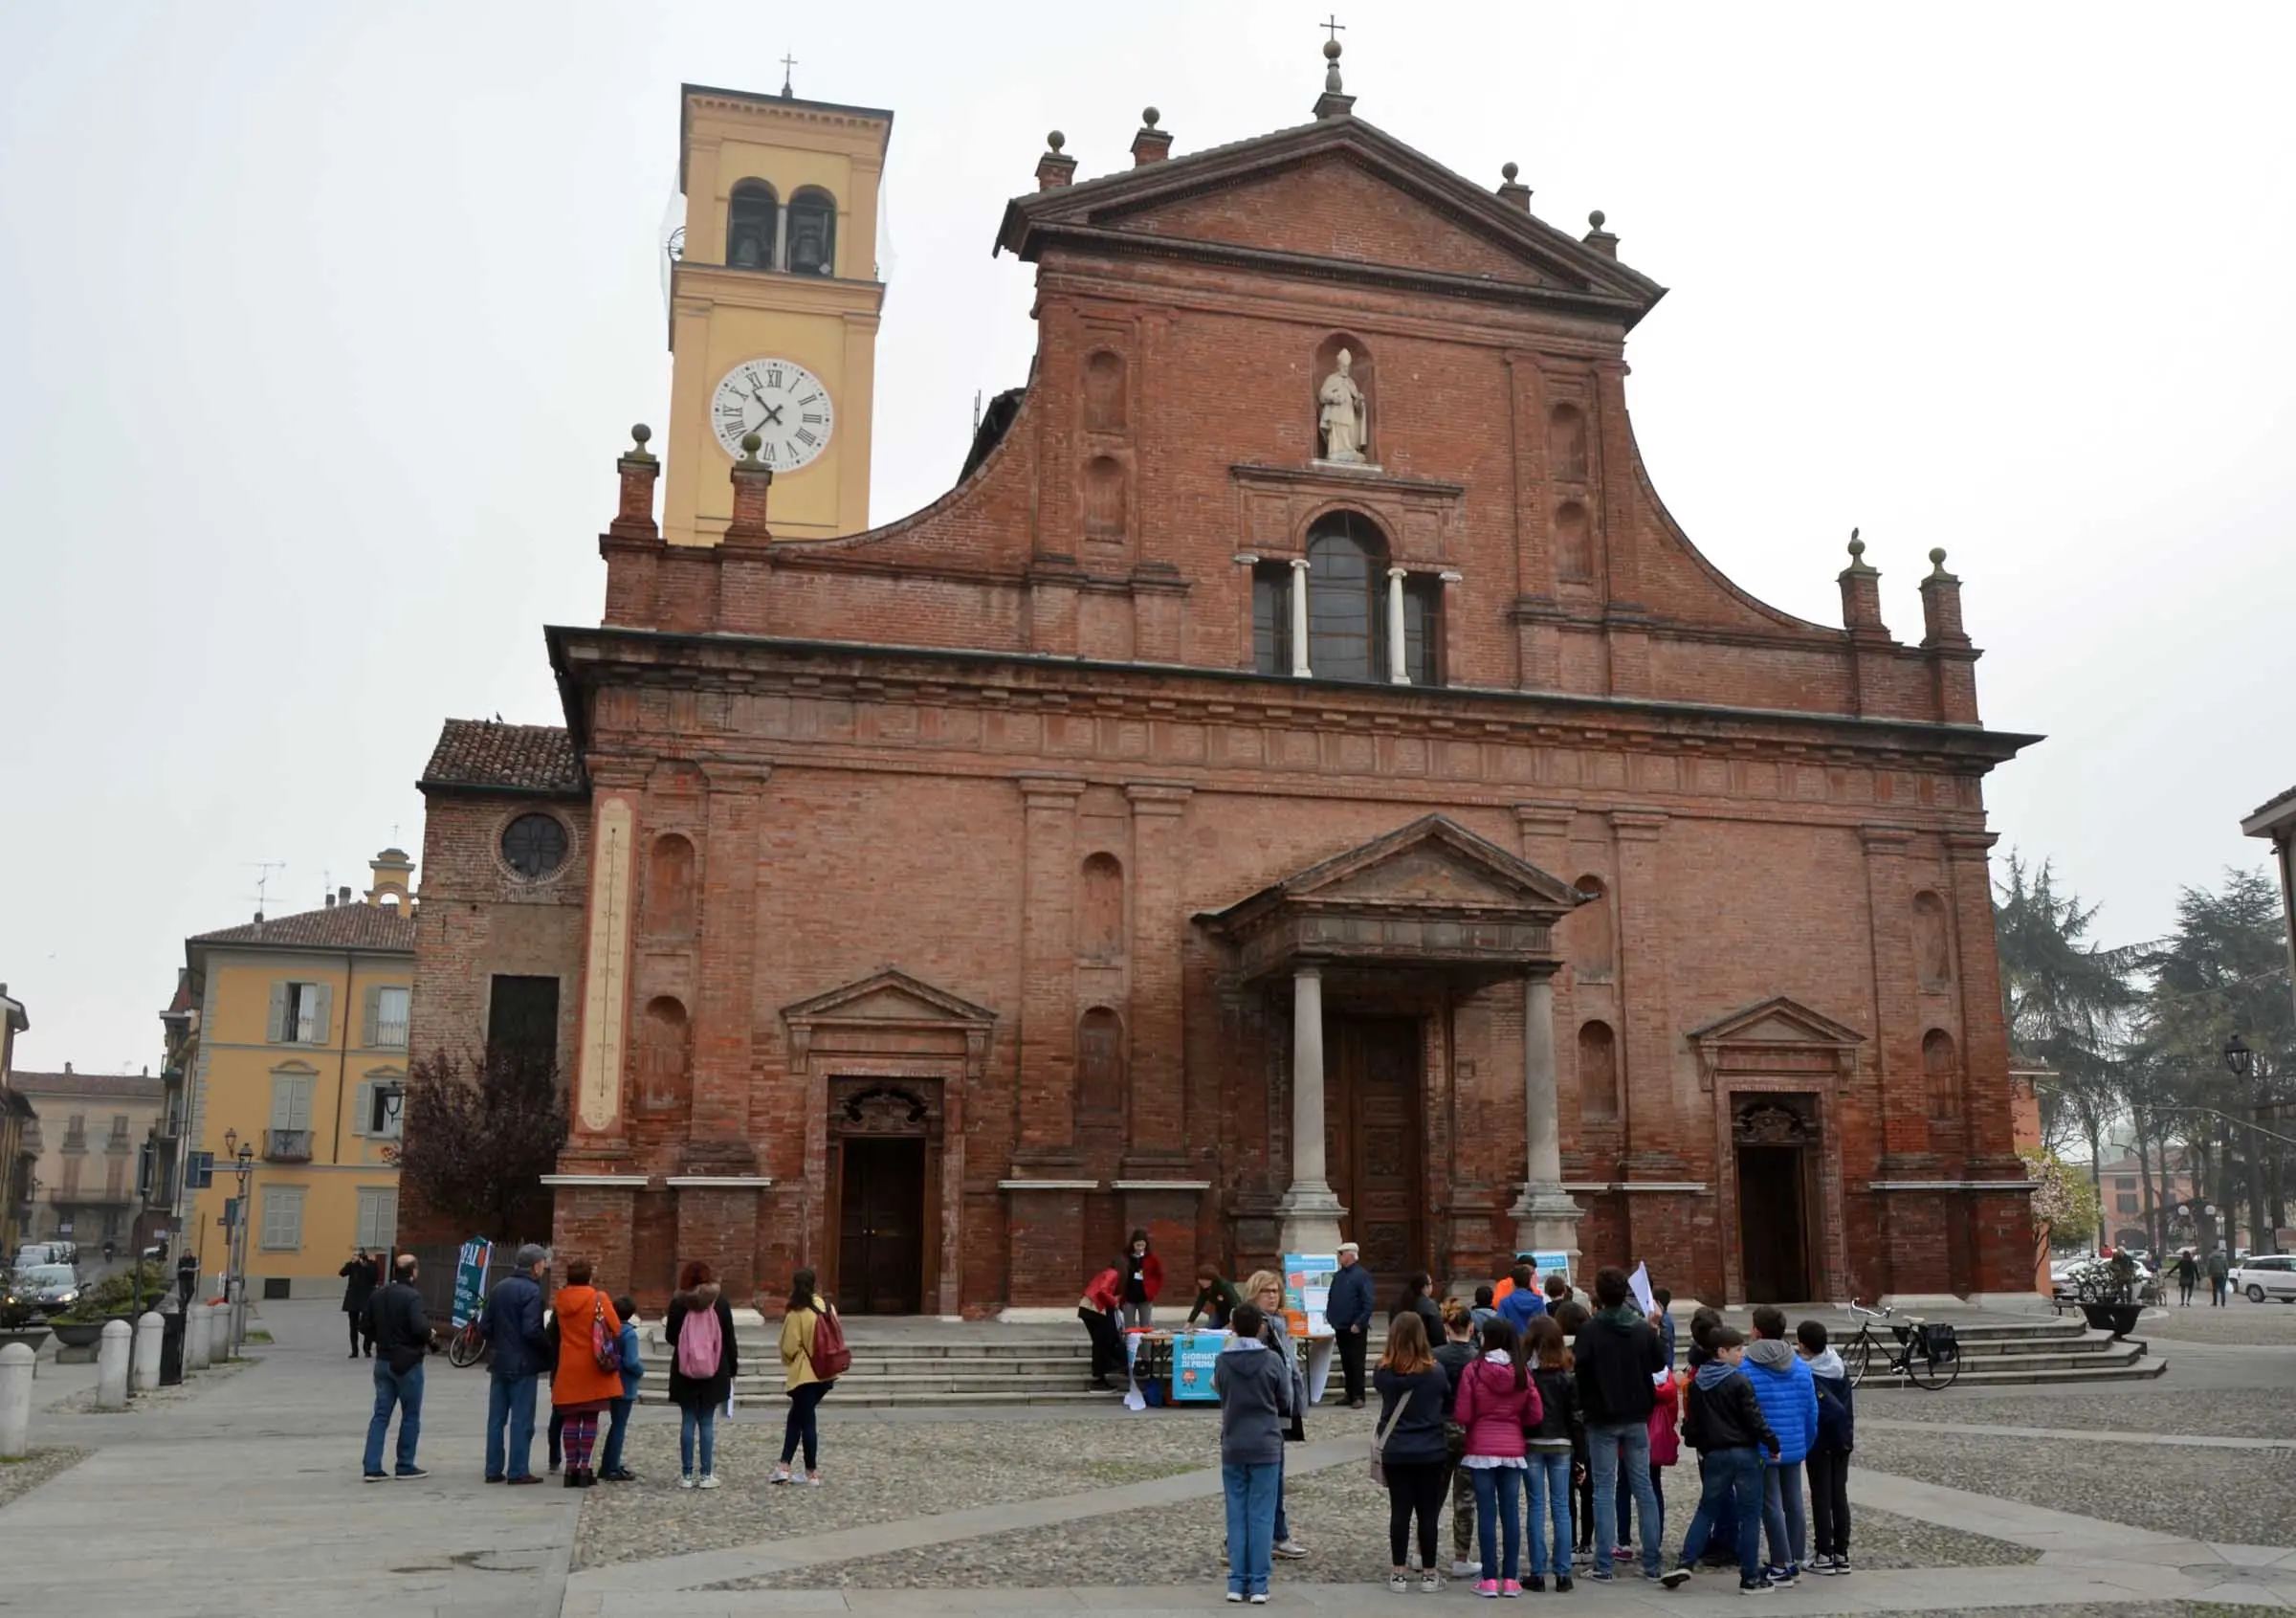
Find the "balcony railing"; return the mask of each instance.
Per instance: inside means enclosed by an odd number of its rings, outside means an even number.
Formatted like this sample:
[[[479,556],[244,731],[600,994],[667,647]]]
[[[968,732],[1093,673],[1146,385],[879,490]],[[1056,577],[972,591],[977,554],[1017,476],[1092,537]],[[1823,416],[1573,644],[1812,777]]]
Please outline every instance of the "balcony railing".
[[[312,1133],[309,1129],[296,1130],[270,1129],[264,1132],[263,1159],[272,1162],[307,1162],[311,1160]]]
[[[55,1207],[70,1207],[127,1206],[137,1200],[134,1188],[123,1186],[119,1188],[80,1186],[54,1189],[46,1193],[46,1200]]]

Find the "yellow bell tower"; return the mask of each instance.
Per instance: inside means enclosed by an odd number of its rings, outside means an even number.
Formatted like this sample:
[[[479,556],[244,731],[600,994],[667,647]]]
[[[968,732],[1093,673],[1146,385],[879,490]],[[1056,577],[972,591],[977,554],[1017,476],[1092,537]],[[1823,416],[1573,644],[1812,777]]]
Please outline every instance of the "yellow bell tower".
[[[686,203],[685,223],[671,275],[673,388],[663,525],[668,543],[715,544],[731,518],[730,465],[746,432],[760,434],[762,457],[775,469],[769,521],[776,538],[828,538],[868,527],[874,344],[884,294],[875,264],[878,189],[894,115],[889,111],[797,100],[780,97],[685,84],[681,93],[680,181]]]

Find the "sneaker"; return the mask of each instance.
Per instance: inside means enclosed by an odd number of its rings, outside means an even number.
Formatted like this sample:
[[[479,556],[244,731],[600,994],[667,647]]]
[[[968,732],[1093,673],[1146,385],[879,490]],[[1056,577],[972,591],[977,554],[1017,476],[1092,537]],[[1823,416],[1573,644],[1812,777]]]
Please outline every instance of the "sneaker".
[[[1306,1558],[1310,1554],[1307,1547],[1293,1539],[1276,1542],[1272,1547],[1273,1557],[1289,1560],[1298,1560]]]
[[[1445,1586],[1441,1573],[1429,1570],[1423,1576],[1419,1586],[1422,1593],[1432,1594],[1440,1594]]]
[[[376,1482],[388,1480],[390,1474],[380,1471],[364,1473],[364,1480],[367,1482]]]
[[[1773,1582],[1765,1576],[1752,1581],[1741,1579],[1738,1585],[1740,1595],[1758,1595],[1772,1593],[1775,1587]]]
[[[1848,1576],[1852,1571],[1850,1561],[1845,1553],[1837,1555],[1832,1558],[1832,1572],[1838,1576]]]
[[[1591,1580],[1598,1583],[1610,1583],[1615,1582],[1615,1575],[1613,1571],[1598,1567],[1588,1569],[1587,1577]]]
[[[1245,1599],[1243,1592],[1231,1589],[1225,1592],[1225,1600],[1229,1603],[1242,1604]]]
[[[1494,1580],[1480,1580],[1475,1584],[1474,1592],[1477,1597],[1488,1599],[1496,1599],[1499,1592],[1498,1583]]]
[[[1532,1573],[1524,1583],[1524,1588],[1533,1593],[1545,1593],[1547,1585],[1545,1576]]]
[[[694,1474],[688,1474],[681,1476],[677,1487],[683,1490],[691,1490],[695,1488],[697,1480]]]
[[[1259,1591],[1247,1596],[1247,1602],[1251,1605],[1267,1605],[1270,1599],[1268,1591]]]
[[[425,1477],[430,1475],[429,1471],[418,1466],[400,1469],[393,1474],[395,1477],[401,1479],[413,1479]]]
[[[1635,1561],[1636,1553],[1632,1546],[1620,1545],[1613,1548],[1612,1557],[1615,1563],[1631,1564]]]
[[[1799,1580],[1799,1565],[1789,1564],[1782,1567],[1773,1566],[1767,1570],[1768,1579],[1772,1585],[1777,1588],[1791,1588],[1797,1586]]]
[[[702,1474],[695,1486],[702,1490],[717,1490],[719,1486],[719,1481],[713,1473]]]
[[[1503,1598],[1512,1599],[1519,1598],[1523,1593],[1521,1585],[1516,1580],[1510,1579],[1502,1581],[1499,1593]]]
[[[1569,1593],[1574,1590],[1575,1586],[1572,1577],[1568,1574],[1556,1575],[1555,1588],[1557,1593]]]
[[[785,1464],[777,1464],[770,1473],[766,1481],[770,1484],[787,1484],[793,1481],[791,1469]]]
[[[1480,1568],[1478,1563],[1464,1559],[1454,1560],[1450,1569],[1452,1577],[1462,1579],[1474,1579],[1479,1576]]]
[[[824,1480],[819,1470],[807,1473],[803,1481],[806,1486],[816,1487],[823,1486]]]
[[[1391,1572],[1387,1582],[1388,1587],[1392,1593],[1402,1594],[1407,1592],[1408,1581],[1404,1572]]]
[[[1692,1569],[1687,1565],[1679,1565],[1663,1573],[1660,1582],[1667,1590],[1673,1590],[1678,1588],[1692,1577]]]

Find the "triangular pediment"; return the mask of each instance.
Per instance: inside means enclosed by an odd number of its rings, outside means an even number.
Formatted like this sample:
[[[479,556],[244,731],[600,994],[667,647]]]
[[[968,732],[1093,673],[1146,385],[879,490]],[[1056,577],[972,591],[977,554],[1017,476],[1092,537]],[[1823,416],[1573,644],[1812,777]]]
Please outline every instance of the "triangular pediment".
[[[1689,1032],[1689,1037],[1694,1045],[1711,1048],[1729,1046],[1806,1046],[1815,1048],[1839,1049],[1864,1043],[1866,1035],[1785,996],[1778,996],[1734,1012]]]
[[[1484,285],[1610,307],[1629,325],[1663,296],[1664,288],[1597,249],[1451,170],[1363,120],[1344,115],[1014,199],[1007,206],[997,245],[1030,260],[1064,239],[1101,253],[1247,255],[1272,270],[1326,275],[1351,263],[1463,286]]]
[[[792,1026],[831,1022],[938,1023],[990,1025],[996,1013],[888,965],[855,982],[784,1008],[782,1017]]]
[[[1242,920],[1254,910],[1279,904],[1398,909],[1431,907],[1540,913],[1553,920],[1582,901],[1570,885],[1439,814],[1425,816],[1395,831],[1341,853],[1286,877],[1221,913],[1220,920]]]

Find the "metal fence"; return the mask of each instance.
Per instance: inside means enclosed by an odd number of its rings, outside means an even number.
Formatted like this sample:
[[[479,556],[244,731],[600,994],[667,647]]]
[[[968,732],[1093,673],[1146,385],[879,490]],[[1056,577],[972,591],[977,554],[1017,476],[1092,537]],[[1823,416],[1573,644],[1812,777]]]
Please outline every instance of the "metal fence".
[[[415,1287],[423,1301],[427,1317],[442,1329],[452,1322],[456,1276],[461,1249],[461,1243],[407,1244],[398,1251],[415,1255],[418,1270]],[[481,1297],[491,1296],[494,1285],[509,1272],[511,1254],[498,1243],[493,1248],[481,1290]]]

